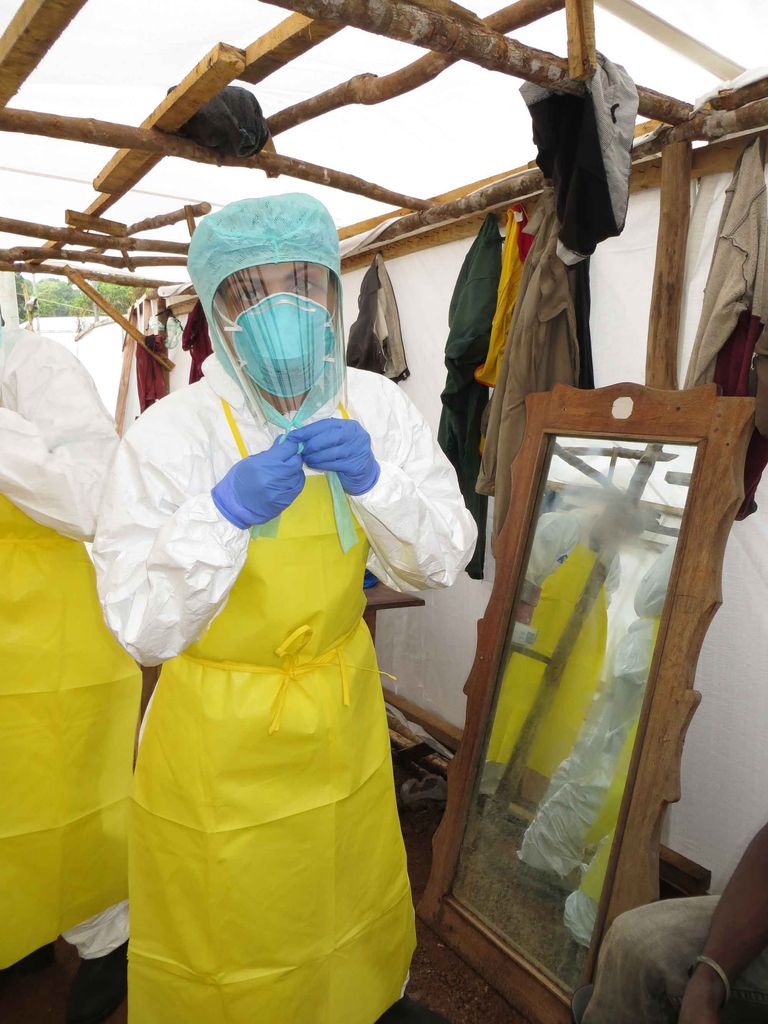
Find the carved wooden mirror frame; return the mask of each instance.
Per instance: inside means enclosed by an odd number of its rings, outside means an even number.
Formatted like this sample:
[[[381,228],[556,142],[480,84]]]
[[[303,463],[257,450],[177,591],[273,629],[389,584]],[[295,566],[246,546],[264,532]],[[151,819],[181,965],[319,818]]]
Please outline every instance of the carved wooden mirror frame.
[[[419,910],[420,916],[518,1009],[533,1021],[569,1024],[569,994],[483,922],[454,893],[454,882],[494,700],[507,634],[528,549],[528,537],[548,465],[552,437],[566,436],[697,445],[697,450],[677,548],[647,682],[634,748],[583,980],[593,975],[600,940],[611,921],[620,913],[658,898],[658,863],[661,828],[666,805],[680,799],[680,767],[684,736],[700,697],[693,689],[696,662],[709,624],[721,601],[721,568],[727,537],[743,496],[743,468],[755,410],[752,399],[720,398],[714,385],[688,391],[661,391],[626,383],[588,392],[559,385],[551,392],[528,397],[525,439],[513,466],[515,496],[496,546],[497,566],[492,595],[484,618],[479,622],[476,657],[465,688],[468,700],[466,724],[460,749],[450,769],[446,814],[435,838],[432,873]]]

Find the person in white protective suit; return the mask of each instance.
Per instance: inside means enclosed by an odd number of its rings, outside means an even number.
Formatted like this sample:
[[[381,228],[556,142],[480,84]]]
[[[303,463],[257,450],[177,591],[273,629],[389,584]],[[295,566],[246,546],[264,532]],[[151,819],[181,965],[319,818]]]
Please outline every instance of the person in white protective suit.
[[[0,326],[0,721],[0,967],[5,977],[44,968],[54,961],[54,942],[59,934],[76,945],[82,961],[68,1000],[67,1024],[96,1024],[122,1003],[126,988],[126,947],[120,919],[127,892],[127,817],[140,692],[140,670],[107,632],[99,606],[93,567],[82,542],[91,539],[107,469],[119,441],[113,423],[84,367],[58,342],[21,328]]]
[[[105,617],[121,644],[145,665],[165,663],[143,726],[135,779],[130,883],[129,1018],[135,1024],[275,1024],[289,1021],[334,1024],[443,1020],[401,997],[414,944],[413,912],[396,809],[386,721],[373,644],[362,620],[364,570],[402,590],[450,586],[475,547],[475,526],[461,499],[455,473],[407,396],[384,376],[346,369],[340,317],[340,268],[337,230],[322,204],[303,194],[235,202],[201,221],[190,244],[189,270],[210,326],[215,353],[204,363],[204,378],[155,404],[129,429],[120,446],[106,491],[93,551]]]
[[[562,702],[554,704],[537,730],[537,739],[547,736],[547,755],[539,755],[538,768],[544,760],[552,762],[547,779],[561,760],[554,751],[565,744],[565,750],[569,749],[568,736],[575,737],[580,727],[583,709],[591,700],[603,664],[607,605],[620,577],[620,562],[615,553],[605,552],[600,543],[605,532],[598,529],[608,517],[602,504],[595,510],[558,510],[542,514],[537,521],[524,578],[516,608],[511,640],[517,646],[506,666],[499,691],[481,784],[481,792],[489,796],[496,793],[535,699],[545,669],[541,656],[551,655],[582,592],[599,552],[606,565],[606,578],[596,602],[582,629],[560,683]]]
[[[634,598],[635,619],[616,646],[610,679],[583,728],[569,757],[560,765],[537,812],[524,837],[518,857],[528,865],[564,879],[577,869],[585,875],[583,885],[566,898],[564,921],[578,944],[589,946],[596,916],[599,895],[632,748],[632,742],[642,704],[676,548],[670,544],[643,575]]]

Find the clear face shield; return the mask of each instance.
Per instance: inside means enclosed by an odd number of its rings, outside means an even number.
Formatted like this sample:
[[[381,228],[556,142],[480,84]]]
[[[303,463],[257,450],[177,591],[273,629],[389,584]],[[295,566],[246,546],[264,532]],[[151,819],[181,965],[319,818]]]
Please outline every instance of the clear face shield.
[[[339,403],[345,404],[346,365],[341,318],[340,288],[336,275],[321,265],[308,262],[285,262],[258,266],[235,272],[219,286],[213,301],[214,326],[252,408],[270,422],[287,429],[307,422],[322,408],[332,403],[326,414],[332,415]]]

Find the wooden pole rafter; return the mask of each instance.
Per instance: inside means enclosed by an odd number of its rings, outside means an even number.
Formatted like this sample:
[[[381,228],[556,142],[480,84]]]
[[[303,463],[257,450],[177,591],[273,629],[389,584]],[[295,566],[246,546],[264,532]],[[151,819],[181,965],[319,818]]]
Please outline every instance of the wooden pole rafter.
[[[89,268],[82,268],[79,273],[87,280],[122,285],[135,288],[152,289],[164,286],[181,283],[124,274],[117,274],[97,271]],[[68,277],[67,267],[60,263],[34,263],[20,262],[10,263],[0,259],[0,271],[14,273],[43,274]]]
[[[91,231],[119,237],[127,236],[129,232],[126,224],[68,209],[65,213],[65,221],[68,226],[84,231]]]
[[[245,82],[256,84],[341,30],[342,26],[334,23],[317,21],[300,14],[293,14],[265,34],[245,49],[245,67],[238,77]]]
[[[79,263],[95,263],[115,268],[161,266],[186,266],[187,261],[185,256],[145,256],[141,257],[109,256],[102,254],[69,249],[52,250],[44,247],[30,247],[19,246],[8,249],[0,248],[0,259],[8,263],[12,262],[42,260],[49,258],[53,252],[58,258]],[[42,272],[42,267],[37,268]]]
[[[362,195],[385,204],[417,210],[430,207],[427,201],[397,192],[350,174],[282,155],[261,153],[247,158],[223,157],[193,142],[149,128],[139,128],[87,118],[78,118],[13,109],[0,110],[0,131],[18,132],[83,142],[110,147],[127,147],[212,165],[246,167],[265,171],[273,170],[280,174]]]
[[[255,84],[293,59],[340,30],[341,25],[320,23],[300,15],[293,15],[251,44],[245,51],[223,43],[217,44],[165,98],[143,123],[142,127],[155,128],[165,132],[175,132],[223,88],[238,78]],[[101,214],[108,209],[158,163],[162,156],[152,156],[144,151],[136,152],[125,147],[107,163],[94,182],[98,195],[85,211],[90,214]],[[275,153],[270,139],[262,152],[266,156]],[[264,170],[270,178],[282,173],[272,166]]]
[[[497,71],[567,93],[578,94],[584,86],[569,77],[567,60],[550,53],[526,46],[479,22],[465,20],[453,14],[420,6],[408,0],[267,0],[275,6],[297,10],[310,17],[337,22],[445,54],[457,60],[463,59],[489,70]],[[639,85],[639,113],[673,125],[688,119],[692,109],[690,104]]]
[[[53,44],[84,5],[87,0],[24,0],[0,39],[0,107],[4,107],[16,93]]]
[[[122,237],[97,234],[92,234],[72,228],[64,228],[30,222],[13,218],[0,217],[0,232],[24,235],[36,238],[55,240],[64,243],[91,246],[100,250],[107,249],[123,249],[144,252],[162,252],[184,255],[188,252],[188,243],[156,239],[138,239],[127,236]]]
[[[665,147],[662,157],[659,226],[646,355],[646,386],[658,388],[676,389],[678,385],[677,376],[679,329],[684,291],[685,259],[690,213],[690,177],[692,157],[691,144],[686,141]]]
[[[128,226],[126,235],[132,235],[182,222],[187,219],[189,210],[194,217],[200,217],[209,214],[212,208],[210,203],[203,202],[172,211],[168,213],[146,218]]]
[[[80,272],[87,281],[100,281],[107,285],[124,285],[128,288],[164,288],[168,285],[177,285],[182,283],[175,281],[161,281],[156,278],[142,278],[142,276],[125,273],[109,273],[93,270],[88,267],[82,267]],[[67,278],[68,274],[65,268],[65,264],[48,262],[42,263],[9,263],[4,260],[0,260],[0,270],[10,273],[50,273],[56,278]]]
[[[197,110],[220,92],[222,88],[238,77],[245,67],[245,56],[242,50],[219,42],[203,59],[142,123],[142,128],[153,128],[166,132],[174,132],[181,128]],[[121,149],[94,178],[94,188],[99,192],[124,194],[158,163],[161,157],[145,151]]]
[[[136,325],[127,320],[104,296],[89,284],[82,274],[72,268],[65,268],[65,275],[89,298],[115,321],[128,334],[143,348],[166,370],[172,370],[175,364],[165,356],[155,352],[147,345],[143,334]]]
[[[565,0],[567,30],[568,66],[569,76],[574,80],[585,80],[592,76],[597,66],[594,9],[593,0]]]
[[[369,74],[358,75],[315,96],[277,112],[267,120],[271,134],[275,136],[307,121],[344,106],[353,104],[374,105],[407,93],[432,80],[458,61],[454,58],[438,53],[429,53],[397,71],[384,76]],[[525,26],[548,14],[562,9],[566,0],[520,0],[487,17],[482,23],[496,31],[506,33]]]

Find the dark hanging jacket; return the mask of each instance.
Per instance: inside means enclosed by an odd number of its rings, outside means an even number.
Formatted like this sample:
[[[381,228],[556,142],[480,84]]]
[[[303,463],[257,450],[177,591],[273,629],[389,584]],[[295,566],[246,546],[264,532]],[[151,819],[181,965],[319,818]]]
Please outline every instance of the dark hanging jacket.
[[[398,383],[410,375],[405,355],[397,306],[391,282],[382,256],[378,253],[362,281],[358,300],[359,316],[350,329],[347,350],[347,362],[349,366],[382,374]]]
[[[624,226],[628,203],[631,154],[638,103],[637,89],[624,68],[600,56],[594,77],[586,83],[584,95],[574,96],[553,92],[533,83],[526,83],[520,90],[532,116],[534,141],[537,147],[537,162],[545,178],[551,180],[555,192],[557,216],[560,224],[558,254],[566,264],[571,265],[592,254],[600,240],[620,234]]]
[[[475,380],[475,371],[487,357],[501,271],[502,240],[495,215],[489,213],[462,266],[449,307],[449,332],[445,352],[447,375],[445,388],[441,396],[443,407],[438,436],[438,442],[456,470],[464,500],[478,527],[478,539],[474,554],[466,570],[473,579],[482,579],[485,553],[487,497],[477,494],[475,488],[481,461],[481,421],[488,399],[488,388]]]

